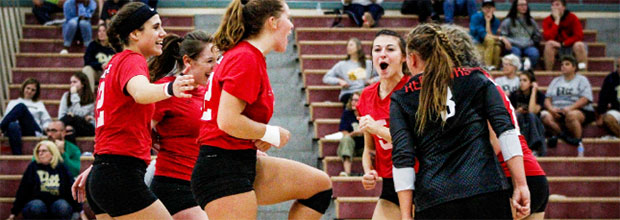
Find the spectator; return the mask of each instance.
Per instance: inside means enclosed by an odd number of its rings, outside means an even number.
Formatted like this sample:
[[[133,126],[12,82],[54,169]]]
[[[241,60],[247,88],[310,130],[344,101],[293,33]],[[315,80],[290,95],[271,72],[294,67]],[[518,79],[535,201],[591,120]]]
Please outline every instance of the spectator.
[[[324,83],[332,85],[340,85],[342,88],[338,99],[344,104],[346,105],[352,93],[362,91],[365,86],[378,81],[378,74],[373,70],[371,60],[366,60],[366,56],[362,47],[360,40],[356,38],[351,38],[347,43],[347,56],[345,60],[340,61],[335,65],[324,75],[323,80]]]
[[[71,76],[70,81],[71,86],[69,91],[65,92],[61,98],[58,112],[58,116],[62,122],[66,125],[69,135],[74,135],[75,137],[94,136],[95,132],[94,122],[94,94],[91,89],[86,75],[80,72],[76,72]],[[71,132],[72,129],[74,133]]]
[[[597,108],[597,112],[600,116],[598,120],[597,119],[597,124],[606,127],[616,138],[620,137],[620,58],[617,58],[616,72],[611,72],[609,75],[605,77],[601,91],[599,95],[599,100]]]
[[[47,135],[49,140],[54,142],[63,160],[63,163],[73,178],[80,174],[79,173],[81,164],[80,159],[81,152],[79,148],[75,143],[65,139],[66,134],[65,125],[62,121],[56,120],[51,122],[46,130]]]
[[[63,6],[65,0],[33,0],[33,7],[32,12],[39,23],[47,26],[58,22],[61,20],[52,20],[51,14],[63,12],[62,6]]]
[[[73,179],[63,164],[63,160],[60,155],[59,151],[54,143],[50,141],[41,141],[36,146],[33,153],[35,160],[29,164],[23,175],[15,197],[9,220],[13,220],[17,214],[22,213],[24,219],[41,219],[45,218],[60,219],[70,219],[73,211],[78,212],[81,210],[81,205],[72,198],[71,191],[71,187],[73,183]]]
[[[445,0],[443,4],[443,9],[445,17],[445,22],[449,24],[453,24],[455,15],[466,15],[470,17],[471,18],[477,10],[476,0]]]
[[[108,24],[113,16],[118,12],[122,6],[129,2],[129,0],[108,0],[103,3],[102,11],[101,11],[99,24]]]
[[[77,32],[81,33],[81,37],[83,45],[86,46],[92,41],[92,29],[91,25],[90,20],[97,6],[94,0],[67,0],[64,4],[64,15],[66,20],[62,28],[64,42],[63,44],[64,48],[59,54],[67,54],[68,50],[72,43]]]
[[[503,67],[502,70],[505,76],[499,77],[494,81],[501,87],[504,92],[508,95],[515,91],[519,89],[520,85],[520,80],[517,75],[517,71],[521,66],[520,60],[516,55],[510,54],[503,57],[502,60]]]
[[[384,14],[384,10],[380,4],[384,1],[382,0],[342,0],[344,7],[344,11],[348,13],[349,15],[359,27],[375,27],[380,17]]]
[[[149,6],[149,7],[154,9],[155,11],[157,8],[158,0],[136,0],[134,1],[138,1],[143,3]]]
[[[404,0],[401,9],[401,14],[417,14],[420,23],[425,23],[433,21],[438,22],[439,20],[439,15],[443,13],[442,5],[442,1],[438,0]]]
[[[586,69],[586,61],[587,57],[585,44],[583,42],[584,37],[582,25],[578,17],[573,13],[566,9],[566,0],[553,0],[551,7],[551,15],[547,17],[543,20],[543,37],[545,41],[544,55],[545,69],[548,70],[552,70],[555,60],[555,56],[559,53],[560,56],[572,55],[574,54],[578,62],[578,68],[582,70]]]
[[[542,38],[539,28],[535,20],[531,16],[527,0],[514,0],[510,10],[506,18],[502,22],[500,26],[500,34],[507,39],[510,45],[511,53],[519,57],[526,56],[523,67],[523,70],[527,70],[535,67],[540,57],[540,55],[537,46]]]
[[[45,129],[51,121],[51,118],[46,109],[42,101],[39,100],[40,92],[40,84],[35,78],[27,78],[22,84],[20,94],[20,98],[9,102],[5,111],[6,113],[0,124],[0,130],[4,132],[8,137],[13,154],[18,155],[22,155],[22,136],[42,136],[43,129]]]
[[[343,136],[339,143],[337,153],[342,158],[344,170],[340,174],[340,176],[350,176],[351,172],[352,158],[355,156],[361,156],[363,151],[364,144],[363,133],[359,129],[359,123],[357,119],[359,115],[356,109],[356,106],[359,100],[360,92],[355,92],[350,98],[341,117],[339,128],[340,132],[342,132]]]
[[[546,153],[546,147],[544,135],[545,132],[544,127],[540,118],[540,113],[544,104],[545,96],[542,92],[538,90],[538,87],[534,73],[531,71],[524,71],[519,75],[520,83],[519,89],[510,94],[510,101],[516,110],[518,123],[520,127],[520,131],[524,136],[528,144],[529,148],[533,150],[537,155],[544,156]]]
[[[594,110],[591,104],[593,98],[591,86],[588,80],[585,76],[576,73],[577,69],[577,62],[573,56],[564,56],[561,60],[561,68],[562,76],[555,77],[550,84],[547,90],[546,97],[544,105],[546,110],[541,113],[543,123],[549,132],[553,135],[548,141],[549,147],[555,147],[557,143],[557,138],[559,137],[569,144],[578,146],[583,149],[581,141],[582,133],[582,125],[587,124],[594,121]],[[570,134],[566,134],[563,130],[561,126],[565,126]]]
[[[105,66],[115,53],[114,49],[110,46],[108,41],[105,24],[100,24],[98,27],[97,37],[92,43],[88,45],[84,55],[84,63],[85,65],[82,71],[88,77],[88,81],[90,88],[94,89],[96,84],[98,84],[99,77],[101,74]]]
[[[497,35],[497,33],[500,23],[499,19],[496,18],[494,14],[495,10],[495,4],[493,0],[483,0],[481,11],[470,17],[470,33],[482,54],[484,62],[488,66],[490,70],[494,70],[499,64],[501,49],[501,41],[508,47],[510,47],[510,43],[502,37]]]

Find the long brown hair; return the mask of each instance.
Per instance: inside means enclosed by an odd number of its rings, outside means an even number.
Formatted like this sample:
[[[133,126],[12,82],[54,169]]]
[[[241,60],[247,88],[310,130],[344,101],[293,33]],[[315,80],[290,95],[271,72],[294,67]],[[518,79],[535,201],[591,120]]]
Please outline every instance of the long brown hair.
[[[407,35],[407,48],[409,53],[416,51],[426,63],[425,70],[422,76],[422,87],[416,117],[418,135],[421,134],[426,125],[429,120],[435,120],[440,117],[441,113],[446,110],[447,95],[447,91],[452,82],[451,77],[454,66],[460,66],[460,62],[452,58],[457,57],[453,45],[441,28],[441,27],[435,24],[424,24],[416,27]]]
[[[214,37],[215,46],[221,51],[227,51],[233,47],[242,40],[256,35],[259,33],[267,19],[272,16],[278,18],[281,14],[285,3],[281,0],[233,0],[229,5],[222,19],[221,23],[213,37]]]
[[[208,44],[213,42],[213,38],[206,32],[202,30],[196,30],[187,34],[182,38],[175,34],[168,34],[163,41],[162,55],[155,57],[149,61],[148,65],[151,81],[156,81],[162,78],[172,71],[176,66],[179,71],[184,69],[183,56],[187,55],[191,59],[196,60],[198,56],[205,48]]]
[[[402,57],[406,57],[406,44],[405,40],[401,35],[396,32],[392,30],[387,29],[383,29],[376,33],[374,40],[373,38],[373,44],[374,46],[374,41],[380,36],[391,36],[397,38],[398,42],[398,45],[401,52]],[[402,71],[405,76],[410,76],[411,74],[407,66],[406,62],[402,62]],[[373,50],[371,50],[371,55],[372,57]]]
[[[365,69],[366,67],[366,56],[362,46],[362,44],[360,40],[358,38],[352,37],[347,42],[347,46],[349,41],[350,43],[352,40],[355,44],[357,48],[356,54],[358,58],[358,62],[361,67]],[[351,59],[351,55],[349,54],[348,53],[345,59],[345,60],[349,60]]]
[[[71,76],[77,78],[83,86],[83,87],[79,92],[78,90],[78,94],[80,97],[80,103],[81,105],[85,105],[90,104],[94,102],[94,95],[92,91],[93,91],[90,87],[90,82],[89,84],[88,78],[84,73],[80,72],[76,72]],[[66,102],[66,106],[69,107],[71,106],[71,102],[70,93],[68,98],[67,96]]]
[[[144,3],[140,2],[130,2],[132,3],[125,4],[117,13],[112,19],[108,26],[107,33],[108,37],[108,41],[112,47],[116,52],[122,52],[123,48],[123,45],[129,45],[129,36],[120,36],[119,31],[125,24],[132,21],[128,21],[132,14],[137,11],[140,7],[144,6]],[[137,30],[141,31],[145,28],[142,26]]]
[[[32,101],[37,102],[40,96],[40,85],[39,81],[34,78],[30,77],[29,77],[21,84],[20,97],[23,98],[24,98],[24,91],[26,86],[32,84],[34,84],[36,88],[36,91],[33,97],[32,96]]]

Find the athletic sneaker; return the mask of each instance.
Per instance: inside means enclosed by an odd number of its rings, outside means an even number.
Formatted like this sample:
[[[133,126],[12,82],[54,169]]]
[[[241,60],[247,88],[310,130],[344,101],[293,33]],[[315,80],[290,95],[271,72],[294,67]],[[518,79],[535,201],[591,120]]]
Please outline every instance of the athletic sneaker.
[[[339,176],[345,176],[343,177],[349,176],[346,172],[342,171],[339,173]]]
[[[62,49],[60,52],[60,54],[68,54],[68,50],[66,49]]]
[[[579,138],[572,137],[572,136],[567,134],[563,132],[558,137],[567,143],[574,146],[578,146],[581,142],[581,139]]]

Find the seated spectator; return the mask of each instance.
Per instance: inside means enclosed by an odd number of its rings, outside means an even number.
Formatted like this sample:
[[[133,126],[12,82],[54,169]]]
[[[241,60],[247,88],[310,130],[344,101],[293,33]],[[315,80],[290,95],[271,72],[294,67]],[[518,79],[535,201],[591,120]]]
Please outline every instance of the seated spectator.
[[[339,99],[343,104],[347,103],[351,95],[355,92],[361,91],[365,86],[378,81],[378,74],[373,70],[371,61],[366,59],[360,40],[356,38],[351,38],[347,43],[347,56],[345,60],[340,61],[335,65],[324,75],[323,80],[324,84],[337,85],[343,86],[340,93]]]
[[[380,17],[384,14],[384,10],[380,4],[384,1],[382,0],[342,0],[344,7],[344,11],[349,14],[349,15],[359,27],[375,27]]]
[[[525,137],[529,147],[531,149],[538,155],[543,156],[546,154],[546,147],[544,134],[545,132],[544,127],[540,119],[540,113],[544,104],[545,96],[542,92],[538,90],[538,87],[534,73],[531,71],[524,71],[519,75],[520,83],[519,89],[511,93],[509,98],[511,103],[516,110],[518,123],[520,127],[521,132]]]
[[[481,11],[480,11],[470,17],[470,33],[482,54],[484,62],[490,70],[496,69],[499,64],[499,60],[501,55],[501,42],[502,42],[509,47],[509,42],[504,38],[497,35],[497,33],[500,23],[499,19],[496,18],[494,14],[495,10],[495,4],[493,0],[483,0]]]
[[[123,5],[129,2],[129,0],[107,0],[103,5],[100,15],[100,19],[99,24],[108,24],[113,16],[118,12]]]
[[[439,23],[439,15],[443,13],[442,5],[442,1],[438,0],[404,0],[401,9],[401,14],[406,15],[413,14],[417,14],[420,23],[425,23],[433,21]]]
[[[64,42],[63,44],[64,48],[59,54],[67,54],[68,50],[71,45],[78,30],[81,35],[82,42],[84,46],[88,46],[92,39],[92,29],[90,20],[97,6],[94,0],[67,0],[64,4],[63,11],[64,9],[65,22],[62,28]]]
[[[65,0],[33,0],[33,7],[32,12],[37,20],[39,24],[42,24],[47,26],[55,23],[60,20],[53,20],[50,14],[63,12],[62,8]]]
[[[478,11],[476,3],[476,0],[445,0],[443,4],[443,10],[445,18],[445,22],[449,24],[454,24],[454,17],[457,15],[465,15],[471,17]]]
[[[517,75],[517,71],[521,66],[520,60],[516,55],[510,54],[503,57],[502,60],[503,67],[502,70],[505,76],[499,77],[495,79],[496,84],[498,84],[507,95],[508,95],[515,91],[519,89],[520,85],[520,80]]]
[[[618,139],[620,136],[620,58],[617,58],[616,72],[612,72],[607,76],[605,78],[599,96],[599,100],[597,108],[597,112],[600,116],[597,120],[597,124],[606,128]],[[613,137],[606,137],[609,138],[615,138]]]
[[[556,147],[558,137],[562,138],[566,143],[582,147],[581,139],[583,126],[595,120],[594,111],[591,103],[593,98],[591,86],[588,80],[585,76],[576,73],[577,69],[577,62],[573,56],[566,56],[561,58],[561,68],[562,76],[555,77],[550,84],[546,93],[546,97],[544,105],[546,110],[541,113],[543,123],[549,132],[553,135],[548,141],[549,147]],[[566,133],[563,126],[567,128],[569,134]]]
[[[105,66],[115,53],[114,49],[110,45],[107,39],[106,27],[105,23],[98,26],[97,38],[92,42],[88,46],[85,52],[84,57],[84,62],[85,66],[83,67],[82,72],[88,77],[88,81],[90,88],[95,89],[95,84],[97,84],[100,76]]]
[[[339,131],[342,132],[343,136],[339,143],[337,152],[338,156],[342,158],[344,170],[338,175],[343,176],[350,176],[351,172],[352,158],[355,156],[361,156],[364,146],[363,132],[359,131],[359,123],[357,119],[359,116],[356,107],[359,100],[360,92],[355,92],[350,98],[341,117],[339,128]]]
[[[65,139],[66,134],[65,125],[62,121],[54,120],[49,125],[46,130],[47,136],[50,141],[54,142],[63,160],[63,163],[73,178],[80,174],[79,173],[81,164],[80,159],[81,152],[79,148],[75,143]]]
[[[578,17],[573,13],[566,9],[566,0],[552,0],[551,15],[547,17],[543,20],[543,37],[545,41],[544,54],[545,70],[552,70],[555,60],[555,56],[559,53],[560,56],[574,55],[577,59],[578,63],[578,68],[582,70],[586,69],[587,54],[586,53],[586,47],[583,42],[584,38],[582,25]]]
[[[40,84],[35,78],[27,78],[22,84],[20,94],[20,98],[9,102],[5,111],[5,115],[0,124],[0,129],[4,134],[8,136],[11,148],[14,155],[22,155],[22,136],[42,136],[44,130],[51,121],[51,118],[45,107],[44,103],[39,99],[40,93]]]
[[[72,216],[72,212],[79,212],[82,206],[74,200],[71,193],[71,187],[73,183],[73,179],[63,164],[63,160],[55,144],[50,141],[41,141],[36,146],[33,153],[35,160],[29,164],[23,175],[15,197],[9,220],[13,219],[21,212],[24,219],[43,219],[47,218],[56,219],[70,219]]]
[[[60,101],[58,116],[62,122],[66,125],[69,135],[74,135],[75,137],[94,136],[95,132],[94,121],[94,94],[91,89],[86,74],[79,72],[77,72],[70,77],[70,91],[64,93]],[[72,129],[74,133],[71,132]]]
[[[506,48],[511,48],[511,53],[521,58],[521,57],[525,56],[526,61],[524,61],[523,70],[528,70],[535,67],[540,57],[540,55],[537,46],[542,38],[539,28],[535,20],[531,16],[527,0],[514,0],[511,8],[506,18],[502,22],[500,26],[500,33],[508,42]]]

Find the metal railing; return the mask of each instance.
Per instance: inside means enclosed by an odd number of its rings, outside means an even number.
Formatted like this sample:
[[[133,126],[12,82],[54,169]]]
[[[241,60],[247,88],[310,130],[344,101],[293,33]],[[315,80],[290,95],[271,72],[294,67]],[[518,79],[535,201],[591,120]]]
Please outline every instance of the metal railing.
[[[12,81],[12,69],[15,65],[16,61],[15,55],[19,50],[19,40],[22,36],[21,28],[24,23],[24,17],[21,12],[19,0],[3,0],[0,4],[0,84],[2,89],[0,89],[0,114],[4,113],[6,102],[9,98],[9,85]]]

